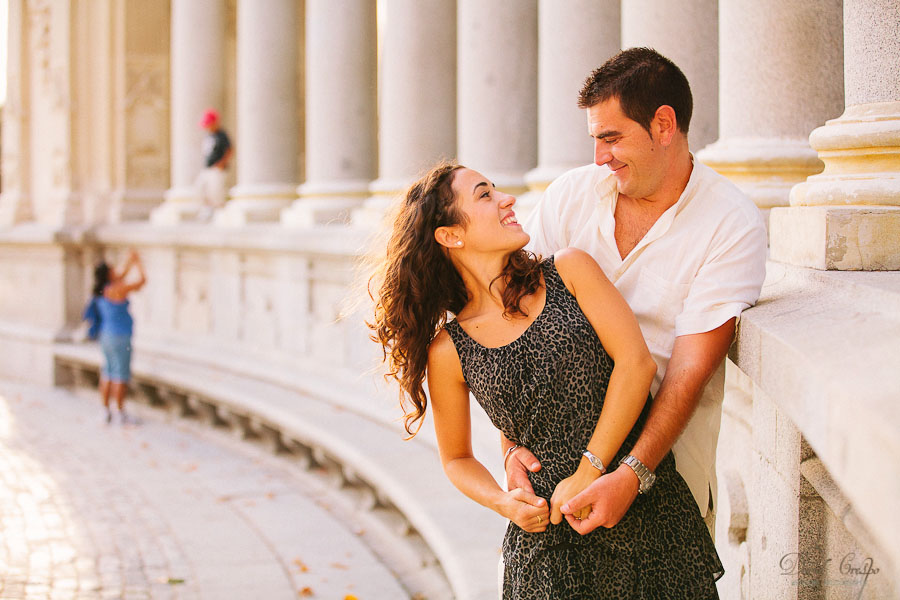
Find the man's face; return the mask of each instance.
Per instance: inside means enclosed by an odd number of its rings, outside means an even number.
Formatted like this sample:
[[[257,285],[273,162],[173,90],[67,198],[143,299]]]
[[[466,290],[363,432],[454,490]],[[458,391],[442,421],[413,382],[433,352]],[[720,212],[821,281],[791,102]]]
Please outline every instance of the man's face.
[[[634,198],[646,198],[653,195],[659,188],[663,179],[665,168],[662,158],[663,153],[657,139],[653,139],[648,131],[625,115],[618,99],[614,97],[599,103],[587,109],[587,116],[589,133],[594,140],[594,162],[601,166],[605,165],[612,170],[616,179],[619,193]],[[651,124],[651,132],[654,127],[655,119]]]

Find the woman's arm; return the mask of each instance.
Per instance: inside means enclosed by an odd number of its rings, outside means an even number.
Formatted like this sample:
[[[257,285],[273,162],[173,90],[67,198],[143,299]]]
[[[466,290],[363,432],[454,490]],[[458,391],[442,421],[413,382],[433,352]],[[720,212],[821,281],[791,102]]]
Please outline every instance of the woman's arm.
[[[493,510],[529,532],[545,531],[548,523],[549,511],[544,500],[522,489],[504,491],[489,472],[474,456],[472,451],[469,391],[462,374],[459,358],[448,333],[442,330],[429,347],[427,379],[439,450],[445,474],[460,491],[473,500]]]
[[[611,471],[615,468],[610,463],[636,422],[647,399],[656,368],[636,319],[623,297],[607,278],[594,259],[579,249],[568,248],[555,254],[557,270],[596,332],[603,346],[614,362],[602,410],[593,434],[586,447]],[[558,523],[562,520],[561,506],[602,474],[583,456],[576,472],[558,485],[551,500],[551,522]]]
[[[132,250],[129,258],[130,264],[136,267],[139,276],[137,281],[130,283],[124,283],[124,274],[123,277],[122,295],[141,289],[146,282],[146,276],[143,264],[139,256],[136,251]]]

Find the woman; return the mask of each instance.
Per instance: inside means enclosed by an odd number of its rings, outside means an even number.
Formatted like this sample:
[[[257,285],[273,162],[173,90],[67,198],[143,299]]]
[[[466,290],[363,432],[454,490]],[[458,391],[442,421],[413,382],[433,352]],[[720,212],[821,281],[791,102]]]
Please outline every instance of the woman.
[[[147,281],[142,263],[138,254],[132,250],[122,268],[116,271],[103,261],[95,267],[94,297],[85,312],[85,318],[95,315],[98,323],[99,340],[105,359],[105,365],[101,372],[100,390],[105,410],[105,423],[111,423],[110,396],[114,397],[122,425],[137,422],[125,413],[124,400],[131,374],[130,370],[131,358],[131,340],[133,332],[133,320],[128,309],[129,305],[128,294],[141,288]],[[138,271],[138,280],[127,284],[126,279],[133,267]]]
[[[504,540],[504,599],[689,598],[696,600],[717,597],[714,582],[723,569],[690,492],[674,468],[671,454],[658,466],[656,487],[638,498],[619,525],[581,536],[561,520],[560,507],[603,473],[583,453],[587,450],[605,465],[613,465],[635,441],[645,418],[645,405],[655,368],[632,312],[592,258],[580,251],[568,248],[543,261],[522,250],[529,238],[514,218],[514,198],[497,190],[483,175],[455,164],[441,164],[411,187],[396,218],[381,272],[373,328],[384,349],[390,375],[401,384],[401,399],[413,402],[406,414],[406,430],[413,436],[421,425],[427,401],[423,386],[426,373],[442,465],[448,477],[463,493],[511,521]],[[532,476],[535,496],[521,489],[504,491],[472,453],[468,398],[470,390],[492,421],[511,441],[531,448],[544,467]],[[447,323],[448,310],[457,318]]]

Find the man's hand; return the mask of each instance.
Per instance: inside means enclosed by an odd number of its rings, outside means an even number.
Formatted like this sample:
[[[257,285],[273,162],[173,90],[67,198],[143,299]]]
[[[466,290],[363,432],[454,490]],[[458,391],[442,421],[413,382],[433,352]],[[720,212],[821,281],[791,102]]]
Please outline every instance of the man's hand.
[[[612,472],[599,478],[561,507],[561,511],[570,525],[580,534],[585,535],[600,526],[610,528],[616,525],[624,516],[637,496],[639,487],[639,480],[630,467],[623,465]],[[592,506],[588,516],[580,521],[573,515],[586,506]]]
[[[541,467],[540,463],[531,451],[521,446],[514,449],[506,459],[505,470],[508,492],[517,489],[522,489],[533,495],[534,491],[529,477],[529,473],[538,472]]]
[[[555,525],[561,523],[563,517],[560,508],[587,488],[593,482],[597,479],[600,471],[589,472],[579,469],[571,476],[558,483],[552,495],[550,503],[551,507],[550,518],[551,523]],[[572,517],[579,518],[585,518],[589,513],[589,506],[579,511],[575,511]]]

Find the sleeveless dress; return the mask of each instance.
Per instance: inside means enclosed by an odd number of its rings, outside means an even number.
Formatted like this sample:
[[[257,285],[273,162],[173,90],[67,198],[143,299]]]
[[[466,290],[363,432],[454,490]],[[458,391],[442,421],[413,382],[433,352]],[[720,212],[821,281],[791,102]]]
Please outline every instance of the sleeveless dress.
[[[504,573],[503,600],[547,600],[646,599],[699,600],[718,598],[714,582],[723,574],[723,567],[688,486],[676,471],[674,458],[670,452],[656,469],[657,482],[649,492],[639,495],[621,521],[614,528],[600,528],[582,537],[564,521],[540,533],[529,533],[510,522],[503,543]],[[474,341],[454,319],[445,326],[460,356],[463,374],[471,392],[493,422],[510,440],[531,450],[542,463],[541,471],[530,475],[535,494],[549,501],[557,483],[574,472],[598,421],[613,365],[597,334],[558,274],[552,257],[541,263],[547,295],[544,309],[521,336],[505,346],[490,349]],[[613,467],[633,447],[649,412],[649,402],[613,461]]]

